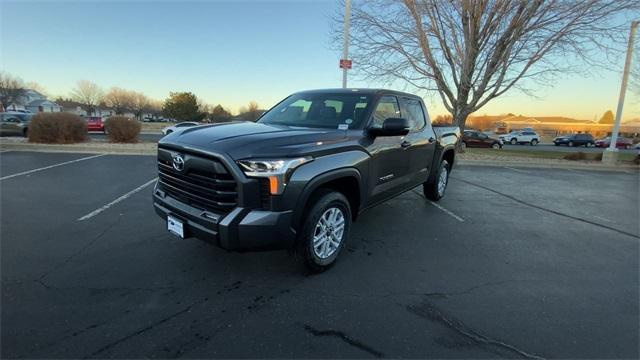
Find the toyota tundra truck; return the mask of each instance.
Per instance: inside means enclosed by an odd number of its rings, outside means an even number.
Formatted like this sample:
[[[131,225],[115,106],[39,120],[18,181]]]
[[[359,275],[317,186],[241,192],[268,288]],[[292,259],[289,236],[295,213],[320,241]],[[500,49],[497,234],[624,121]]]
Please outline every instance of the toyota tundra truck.
[[[165,219],[168,231],[182,238],[195,237],[229,250],[238,251],[292,249],[311,271],[320,272],[331,266],[343,250],[353,223],[363,211],[421,185],[426,199],[437,201],[444,196],[455,159],[455,148],[461,133],[457,127],[433,128],[421,97],[401,92],[377,89],[332,89],[299,92],[289,96],[262,115],[257,122],[238,121],[193,127],[168,135],[159,141],[157,158],[158,180],[153,192],[153,205],[157,214]]]

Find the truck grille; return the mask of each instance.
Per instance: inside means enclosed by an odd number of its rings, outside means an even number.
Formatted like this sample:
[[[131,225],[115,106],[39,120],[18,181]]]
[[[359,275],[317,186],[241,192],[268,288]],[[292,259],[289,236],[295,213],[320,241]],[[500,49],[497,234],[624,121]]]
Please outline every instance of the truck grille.
[[[185,161],[187,165],[183,171],[178,171],[173,168],[171,156],[159,156],[158,160],[159,180],[159,188],[168,195],[194,207],[213,212],[226,214],[237,205],[238,194],[236,181],[233,177],[219,161],[189,155],[185,155]]]

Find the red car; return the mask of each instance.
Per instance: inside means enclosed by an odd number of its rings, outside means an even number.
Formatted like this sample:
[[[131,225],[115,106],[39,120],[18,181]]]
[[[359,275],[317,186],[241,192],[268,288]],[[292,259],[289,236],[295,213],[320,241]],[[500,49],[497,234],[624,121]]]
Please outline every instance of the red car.
[[[94,131],[106,133],[104,125],[104,122],[102,117],[86,117],[87,125],[87,131]]]
[[[633,144],[633,142],[631,139],[622,137],[618,137],[616,142],[616,146],[617,148],[628,149],[632,148]],[[607,138],[600,139],[595,141],[595,146],[604,148],[609,147],[609,146],[611,142],[611,138],[609,137],[605,137]]]

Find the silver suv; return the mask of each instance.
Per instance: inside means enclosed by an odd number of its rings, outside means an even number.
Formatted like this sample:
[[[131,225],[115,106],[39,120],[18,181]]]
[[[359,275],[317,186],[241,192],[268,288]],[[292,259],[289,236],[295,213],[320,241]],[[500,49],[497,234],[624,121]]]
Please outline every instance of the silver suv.
[[[2,112],[0,115],[0,135],[5,136],[22,136],[26,137],[28,134],[28,130],[29,124],[33,114],[29,113],[19,112]]]

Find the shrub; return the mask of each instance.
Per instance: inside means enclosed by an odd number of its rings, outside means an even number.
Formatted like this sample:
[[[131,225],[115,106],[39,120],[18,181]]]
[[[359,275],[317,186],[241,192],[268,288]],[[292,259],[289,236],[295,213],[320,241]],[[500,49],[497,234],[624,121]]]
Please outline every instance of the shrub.
[[[105,128],[109,142],[126,143],[134,143],[138,142],[138,137],[141,130],[141,126],[140,122],[132,118],[128,118],[123,116],[114,116],[107,119],[105,123]]]
[[[572,160],[576,161],[581,160],[588,160],[601,161],[602,159],[603,154],[601,153],[590,153],[577,152],[573,153],[570,153],[565,155],[563,158],[567,160]]]
[[[28,129],[28,141],[38,143],[50,143],[65,144],[82,142],[87,139],[87,126],[85,121],[75,114],[61,112],[63,113],[40,113],[34,116],[31,120]]]

